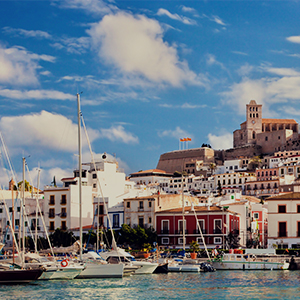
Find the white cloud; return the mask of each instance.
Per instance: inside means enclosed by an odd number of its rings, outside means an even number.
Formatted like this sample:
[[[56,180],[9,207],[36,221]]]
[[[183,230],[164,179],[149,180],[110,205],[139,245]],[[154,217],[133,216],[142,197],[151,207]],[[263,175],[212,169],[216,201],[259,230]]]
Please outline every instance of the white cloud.
[[[200,105],[192,104],[188,103],[184,103],[181,105],[176,105],[166,104],[162,104],[158,105],[161,107],[168,108],[174,108],[178,109],[176,108],[183,109],[191,109],[204,108],[208,106],[206,104]]]
[[[81,37],[77,38],[73,37],[65,37],[63,38],[58,40],[54,43],[51,44],[51,46],[57,49],[64,49],[68,52],[74,54],[81,54],[86,52],[90,47],[90,38],[88,37]]]
[[[41,111],[41,113],[20,116],[12,117],[2,117],[0,121],[0,127],[8,147],[22,147],[24,146],[37,147],[49,150],[59,150],[69,152],[77,152],[77,146],[78,135],[77,130],[77,124],[75,124],[69,119],[64,116],[57,114],[53,114],[46,111]],[[88,129],[89,137],[91,142],[100,135],[96,130]]]
[[[176,130],[166,130],[158,133],[158,136],[161,137],[168,137],[175,138],[179,140],[181,138],[187,138],[185,137],[193,138],[193,136],[186,131],[182,129],[178,126],[174,129]]]
[[[12,99],[25,100],[25,99],[40,100],[46,99],[59,100],[75,100],[75,95],[63,93],[63,92],[52,90],[18,90],[4,89],[0,89],[0,96]]]
[[[187,82],[191,84],[202,85],[207,84],[200,76],[191,71],[185,61],[181,62],[179,61],[176,49],[163,41],[163,31],[158,22],[141,15],[135,17],[126,13],[119,13],[115,15],[107,15],[98,23],[93,25],[88,32],[92,38],[94,47],[98,52],[99,56],[106,62],[110,62],[120,69],[125,74],[137,76],[142,76],[147,79],[158,84],[167,83],[176,86],[181,86],[183,82]]]
[[[226,70],[225,66],[223,65],[224,64],[218,61],[217,60],[215,56],[211,54],[210,53],[207,57],[207,61],[206,61],[208,65],[216,65],[221,67],[222,69]]]
[[[100,132],[101,137],[106,138],[107,138],[112,141],[120,141],[127,144],[134,144],[139,142],[139,139],[131,133],[130,132],[126,132],[123,126],[119,125],[120,126],[112,126],[111,128],[107,129],[101,129]]]
[[[300,36],[292,36],[285,38],[290,42],[299,44],[300,42]]]
[[[53,37],[48,33],[44,31],[38,30],[27,30],[18,28],[4,27],[3,30],[6,33],[17,35],[21,35],[27,37],[39,38],[50,39]]]
[[[36,74],[36,70],[38,67],[37,63],[31,58],[29,53],[24,50],[17,48],[2,48],[0,45],[0,66],[1,64],[0,73],[0,83],[20,85],[34,85],[38,84],[38,79]]]
[[[227,26],[226,25],[222,20],[220,17],[216,16],[212,16],[211,20],[216,23],[223,26]]]
[[[181,7],[181,8],[183,12],[194,13],[192,14],[197,15],[197,11],[193,8],[184,6],[183,4]]]
[[[272,68],[263,66],[261,70],[277,76],[275,77],[266,77],[259,79],[252,80],[254,79],[245,78],[239,83],[234,83],[229,89],[229,91],[222,93],[223,99],[226,103],[238,109],[239,113],[244,114],[245,106],[249,101],[253,99],[265,106],[266,112],[272,103],[284,103],[290,100],[300,100],[300,73],[294,69],[284,68]]]
[[[55,2],[57,2],[60,7],[72,9],[80,9],[92,14],[99,15],[108,14],[118,10],[118,9],[115,5],[109,4],[101,0],[55,0]]]
[[[208,135],[209,144],[213,147],[212,148],[216,150],[223,149],[228,149],[233,147],[233,137],[232,133],[226,133],[222,135],[218,136],[217,136],[210,133]]]
[[[268,67],[264,69],[270,73],[272,73],[276,75],[283,76],[300,76],[300,72],[297,71],[293,69],[289,68],[276,68]]]
[[[55,62],[55,57],[47,55],[39,55],[34,53],[30,53],[23,48],[19,47],[5,48],[0,46],[0,83],[16,85],[38,85],[38,79],[36,70],[40,67],[36,61],[42,60],[50,62]]]
[[[168,11],[168,10],[161,8],[160,8],[157,13],[158,16],[162,16],[164,15],[174,20],[180,21],[181,22],[187,25],[197,25],[197,23],[196,21],[189,18],[182,16],[177,15],[179,14],[173,14]]]
[[[246,76],[248,75],[253,71],[254,67],[250,65],[247,62],[246,64],[240,67],[237,71],[237,73],[241,76]]]

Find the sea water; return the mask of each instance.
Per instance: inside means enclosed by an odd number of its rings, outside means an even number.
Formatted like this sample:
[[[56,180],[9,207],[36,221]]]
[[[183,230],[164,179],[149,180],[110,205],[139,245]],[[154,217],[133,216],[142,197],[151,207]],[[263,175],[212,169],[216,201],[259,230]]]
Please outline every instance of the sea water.
[[[0,286],[0,293],[1,299],[87,299],[106,299],[104,300],[114,299],[216,299],[220,300],[225,299],[300,299],[300,271],[218,271],[211,273],[176,273],[144,275],[135,275],[118,279],[79,279],[60,281],[36,281],[32,283],[24,285],[4,285]]]

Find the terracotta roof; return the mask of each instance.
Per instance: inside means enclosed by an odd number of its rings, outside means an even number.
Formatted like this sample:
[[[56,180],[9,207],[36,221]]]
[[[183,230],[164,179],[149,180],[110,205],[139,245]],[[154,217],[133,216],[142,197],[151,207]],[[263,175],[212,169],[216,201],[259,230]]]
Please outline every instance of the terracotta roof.
[[[216,206],[210,206],[210,208],[209,210],[207,206],[194,206],[194,209],[196,213],[199,212],[210,212],[208,211],[215,212],[223,212],[222,207]],[[160,211],[157,211],[156,214],[165,213],[178,213],[178,214],[182,213],[182,207],[177,208],[173,209],[172,209]],[[193,212],[190,206],[186,207],[185,208],[185,212]],[[226,210],[226,212],[235,213],[233,214],[238,214],[238,213],[228,210]],[[223,206],[227,206],[229,205],[225,205]]]
[[[287,193],[276,196],[270,197],[265,199],[266,201],[277,200],[300,200],[300,193],[298,192],[290,192],[292,193]]]
[[[156,173],[169,175],[172,173],[167,173],[166,171],[158,169],[151,169],[147,170],[144,170],[137,172],[129,174],[132,176],[133,175],[148,174],[154,173],[154,174]]]
[[[70,178],[62,178],[61,181],[72,180],[73,180],[77,177],[74,177]]]
[[[262,123],[292,123],[297,124],[297,122],[293,119],[262,119]]]

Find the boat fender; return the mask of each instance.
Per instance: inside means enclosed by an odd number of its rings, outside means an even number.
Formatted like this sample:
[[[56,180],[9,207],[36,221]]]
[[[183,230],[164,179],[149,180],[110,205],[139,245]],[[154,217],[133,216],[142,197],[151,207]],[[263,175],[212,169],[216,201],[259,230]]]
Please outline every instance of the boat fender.
[[[67,267],[68,265],[68,261],[66,260],[62,260],[61,263],[62,268],[63,267]]]

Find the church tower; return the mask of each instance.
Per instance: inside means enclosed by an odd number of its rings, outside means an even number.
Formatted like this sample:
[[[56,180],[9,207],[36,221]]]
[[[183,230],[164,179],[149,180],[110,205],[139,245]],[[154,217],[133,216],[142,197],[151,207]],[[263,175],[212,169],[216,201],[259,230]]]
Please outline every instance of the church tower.
[[[249,104],[246,105],[246,143],[249,144],[256,144],[256,140],[257,134],[262,133],[262,106],[261,104],[257,104],[255,100],[251,100]]]

